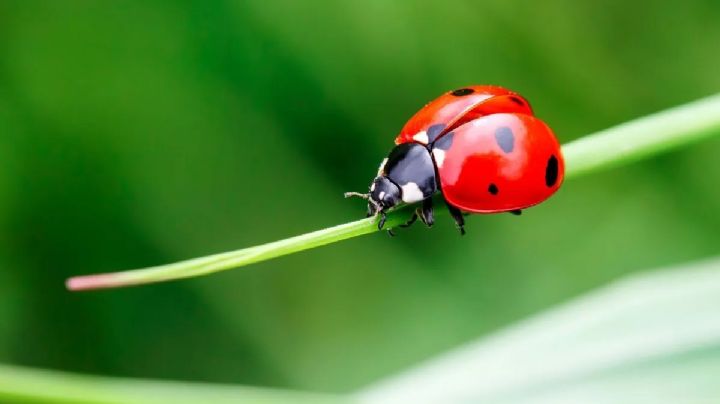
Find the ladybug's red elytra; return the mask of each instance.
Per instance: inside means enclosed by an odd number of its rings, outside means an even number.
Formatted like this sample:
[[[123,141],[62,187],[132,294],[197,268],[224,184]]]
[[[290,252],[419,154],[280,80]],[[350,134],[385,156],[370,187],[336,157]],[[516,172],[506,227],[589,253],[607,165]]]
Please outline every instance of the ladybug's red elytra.
[[[478,85],[458,89],[444,94],[427,104],[406,123],[395,140],[396,145],[382,162],[367,194],[348,192],[346,196],[358,196],[368,200],[368,216],[379,216],[378,229],[384,228],[387,211],[401,203],[421,203],[407,226],[419,217],[428,227],[434,223],[432,197],[436,192],[440,192],[461,233],[465,234],[463,213],[495,213],[508,212],[519,214],[524,209],[544,201],[560,188],[564,175],[564,162],[559,143],[550,128],[535,116],[528,101],[517,93],[498,86]]]

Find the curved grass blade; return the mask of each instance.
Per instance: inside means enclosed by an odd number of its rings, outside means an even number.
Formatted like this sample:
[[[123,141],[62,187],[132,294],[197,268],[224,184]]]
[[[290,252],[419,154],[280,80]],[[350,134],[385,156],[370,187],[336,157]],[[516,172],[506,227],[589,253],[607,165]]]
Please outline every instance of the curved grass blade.
[[[637,160],[698,141],[720,132],[720,94],[637,119],[576,140],[562,147],[566,163],[566,178],[572,178]],[[119,272],[74,277],[65,282],[69,290],[84,290],[144,284],[199,276],[243,266],[302,251],[377,231],[375,220],[368,218],[261,245],[160,266]],[[405,222],[411,210],[407,206],[388,214],[387,227],[391,228]]]

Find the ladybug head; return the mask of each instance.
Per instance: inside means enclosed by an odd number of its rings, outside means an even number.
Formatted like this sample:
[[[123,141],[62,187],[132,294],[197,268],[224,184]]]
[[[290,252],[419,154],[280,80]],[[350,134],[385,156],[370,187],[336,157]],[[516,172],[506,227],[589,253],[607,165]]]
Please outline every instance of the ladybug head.
[[[378,176],[373,181],[370,187],[370,191],[368,199],[368,216],[376,215],[379,212],[383,212],[395,206],[401,201],[401,193],[399,188],[385,176]]]
[[[386,211],[401,202],[401,192],[397,185],[384,176],[380,175],[374,179],[370,186],[370,193],[346,192],[344,197],[359,197],[368,201],[368,211],[367,216],[383,215]]]

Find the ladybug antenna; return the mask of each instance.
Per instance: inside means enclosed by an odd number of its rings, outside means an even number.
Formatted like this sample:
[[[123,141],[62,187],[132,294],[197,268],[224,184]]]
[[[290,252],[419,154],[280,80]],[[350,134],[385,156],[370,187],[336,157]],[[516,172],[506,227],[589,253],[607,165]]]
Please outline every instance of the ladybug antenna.
[[[357,197],[361,198],[365,200],[369,200],[370,196],[369,194],[365,194],[357,192],[345,192],[344,195],[345,198],[356,197]]]
[[[372,198],[371,194],[367,193],[365,194],[357,192],[348,192],[344,193],[344,198],[358,197],[368,201],[368,211],[366,217],[373,217],[375,218],[382,214],[382,218],[380,222],[384,225],[385,219],[385,215],[382,204]],[[382,225],[378,228],[382,229]]]

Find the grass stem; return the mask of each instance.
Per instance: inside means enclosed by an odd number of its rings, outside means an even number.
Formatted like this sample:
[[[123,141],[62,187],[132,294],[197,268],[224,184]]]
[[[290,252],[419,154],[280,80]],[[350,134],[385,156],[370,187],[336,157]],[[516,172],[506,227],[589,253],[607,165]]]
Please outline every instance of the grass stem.
[[[566,164],[566,179],[572,178],[631,162],[698,141],[720,132],[720,94],[637,119],[578,139],[563,146],[563,153]],[[119,272],[74,277],[67,280],[67,288],[74,291],[137,285],[199,276],[248,265],[378,231],[373,218],[359,220],[265,244],[159,266]],[[404,222],[410,214],[410,208],[406,207],[389,214],[386,227],[391,228]]]

